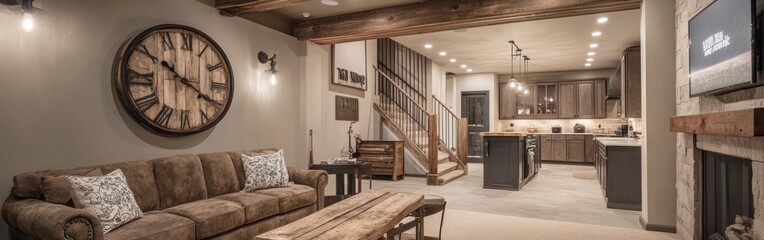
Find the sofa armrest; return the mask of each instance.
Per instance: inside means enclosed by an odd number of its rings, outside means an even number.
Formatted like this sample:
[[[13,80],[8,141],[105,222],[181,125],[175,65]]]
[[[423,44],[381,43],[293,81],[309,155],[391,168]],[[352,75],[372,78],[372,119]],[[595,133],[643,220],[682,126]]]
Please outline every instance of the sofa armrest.
[[[9,196],[3,205],[2,210],[2,217],[9,225],[19,230],[34,239],[53,239],[57,240],[74,239],[101,240],[104,238],[103,227],[100,221],[96,216],[85,210],[73,208],[65,205],[55,204],[36,199],[28,199],[20,200],[15,198],[15,196]]]
[[[289,167],[288,169],[289,179],[297,184],[305,185],[312,187],[316,189],[317,195],[317,210],[323,209],[324,205],[325,188],[328,183],[328,175],[326,171],[322,170],[312,170],[293,168]]]

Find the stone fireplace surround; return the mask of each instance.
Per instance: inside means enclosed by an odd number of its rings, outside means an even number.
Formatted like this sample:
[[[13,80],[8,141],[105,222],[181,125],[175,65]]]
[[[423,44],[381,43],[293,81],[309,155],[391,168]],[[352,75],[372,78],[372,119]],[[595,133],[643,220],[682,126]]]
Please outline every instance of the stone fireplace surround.
[[[754,205],[754,221],[753,228],[756,239],[764,239],[764,138],[760,137],[756,138],[703,135],[696,135],[688,133],[677,133],[676,171],[677,211],[676,216],[677,232],[681,239],[686,240],[702,239],[700,230],[701,218],[701,197],[700,190],[701,163],[697,161],[695,156],[699,149],[720,153],[752,160],[752,189]],[[735,92],[718,96],[710,96],[690,98],[689,93],[688,20],[714,0],[676,0],[675,12],[676,42],[676,107],[678,116],[738,110],[764,107],[764,86]]]

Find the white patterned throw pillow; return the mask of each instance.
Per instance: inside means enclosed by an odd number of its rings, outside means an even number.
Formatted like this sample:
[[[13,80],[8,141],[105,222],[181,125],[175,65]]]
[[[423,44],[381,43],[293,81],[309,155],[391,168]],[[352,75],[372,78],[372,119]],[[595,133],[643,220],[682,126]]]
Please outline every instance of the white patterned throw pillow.
[[[278,152],[270,154],[251,156],[242,155],[242,162],[246,175],[246,180],[243,192],[259,189],[282,187],[289,187],[289,178],[287,168],[284,161],[283,150],[279,150]]]
[[[142,212],[135,200],[133,193],[129,188],[125,177],[120,168],[110,173],[102,176],[85,177],[81,176],[66,176],[73,190],[73,199],[76,206],[90,212],[100,219],[103,226],[104,234],[109,232],[129,222],[142,217]]]

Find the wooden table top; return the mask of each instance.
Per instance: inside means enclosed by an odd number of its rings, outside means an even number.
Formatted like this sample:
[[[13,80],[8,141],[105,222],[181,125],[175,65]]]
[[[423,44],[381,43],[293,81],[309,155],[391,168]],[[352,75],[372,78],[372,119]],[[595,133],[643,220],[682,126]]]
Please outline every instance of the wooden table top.
[[[334,204],[317,212],[289,224],[257,236],[255,239],[346,239],[350,240],[357,239],[378,239],[400,222],[410,213],[422,206],[424,199],[423,194],[401,193],[371,190],[362,192],[347,199]]]

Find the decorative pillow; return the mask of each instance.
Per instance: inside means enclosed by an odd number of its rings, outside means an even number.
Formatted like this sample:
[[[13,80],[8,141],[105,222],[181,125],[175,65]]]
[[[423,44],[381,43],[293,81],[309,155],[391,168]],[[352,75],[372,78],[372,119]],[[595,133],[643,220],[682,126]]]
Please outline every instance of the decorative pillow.
[[[244,191],[250,191],[260,189],[282,187],[289,187],[289,178],[287,168],[284,161],[283,154],[283,150],[279,150],[278,152],[270,154],[251,156],[242,155],[242,162],[246,176]]]
[[[66,176],[62,175],[50,175],[48,176],[43,176],[41,179],[41,191],[43,195],[45,201],[52,203],[67,205],[73,207],[74,205],[72,198],[73,194],[71,186]],[[96,168],[89,171],[81,176],[101,176],[102,174],[100,168]]]
[[[125,177],[120,168],[110,173],[102,176],[89,177],[79,176],[66,176],[73,190],[74,195],[72,197],[76,206],[90,212],[100,219],[102,223],[104,233],[110,232],[118,227],[143,216],[142,212],[135,200],[133,193],[129,188]]]

